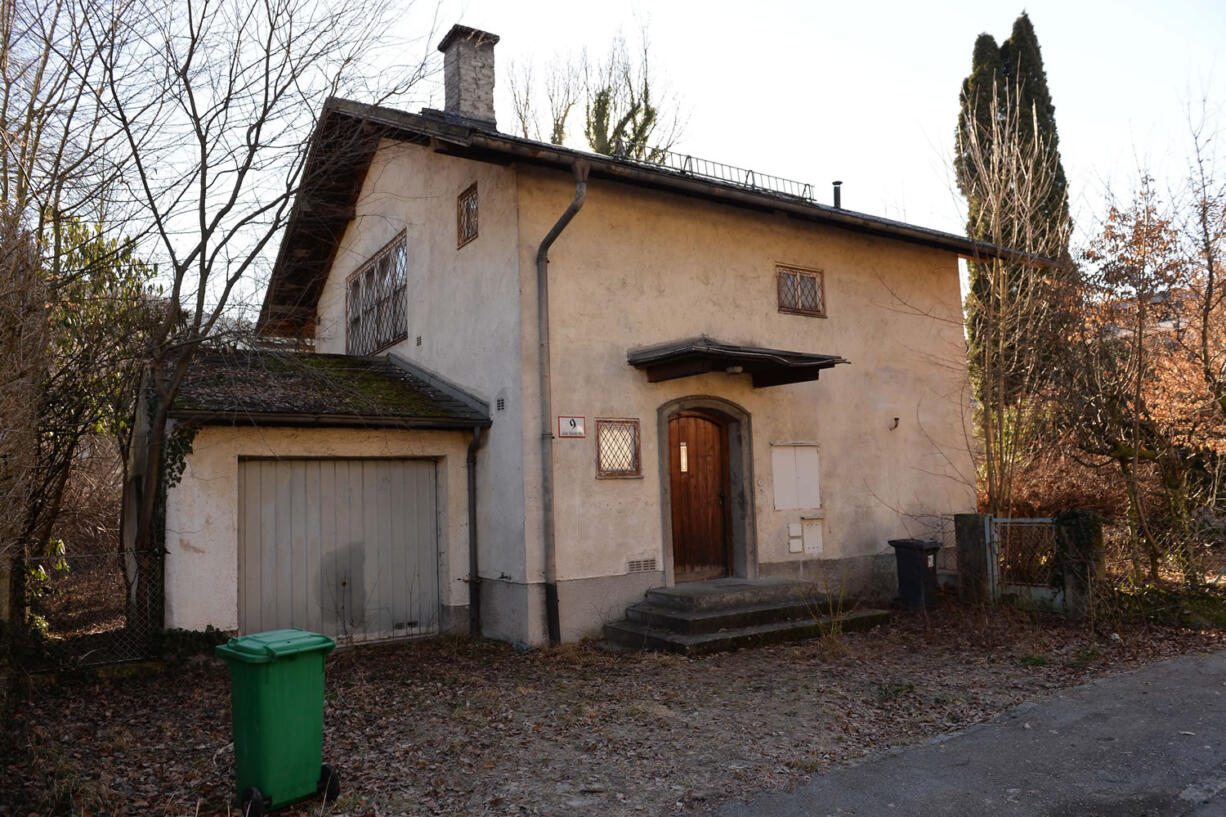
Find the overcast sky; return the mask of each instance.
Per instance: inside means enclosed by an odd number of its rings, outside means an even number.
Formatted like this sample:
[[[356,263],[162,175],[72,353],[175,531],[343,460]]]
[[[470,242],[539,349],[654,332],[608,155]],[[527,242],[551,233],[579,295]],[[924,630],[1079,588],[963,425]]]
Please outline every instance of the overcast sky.
[[[842,179],[844,207],[959,233],[965,216],[949,170],[960,83],[969,71],[973,42],[981,31],[1005,40],[1023,5],[981,0],[958,2],[674,2],[635,0],[596,3],[573,0],[443,0],[438,21],[440,35],[456,21],[500,35],[496,103],[500,129],[514,130],[505,70],[513,62],[533,58],[542,65],[559,52],[603,53],[618,32],[633,38],[645,24],[656,70],[680,100],[687,124],[678,151],[815,184],[827,201],[830,180]],[[1058,124],[1061,149],[1079,232],[1100,216],[1107,186],[1126,194],[1141,167],[1149,168],[1164,187],[1182,180],[1188,152],[1189,109],[1199,113],[1204,99],[1226,134],[1226,70],[1215,55],[1216,45],[1226,41],[1226,1],[1210,0],[1083,2],[1079,0],[1041,0],[1026,4],[1041,45]],[[441,76],[427,89],[441,108]]]

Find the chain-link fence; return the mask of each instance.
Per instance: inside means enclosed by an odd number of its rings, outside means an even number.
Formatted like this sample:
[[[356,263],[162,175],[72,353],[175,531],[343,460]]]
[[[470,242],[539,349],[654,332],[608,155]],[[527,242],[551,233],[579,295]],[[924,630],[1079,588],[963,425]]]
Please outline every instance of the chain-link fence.
[[[161,564],[157,554],[150,552],[113,552],[107,553],[55,555],[28,559],[28,600],[33,627],[43,636],[38,641],[43,659],[57,666],[85,666],[145,658],[152,654],[154,639],[161,626],[160,584]]]
[[[999,582],[1003,585],[1030,585],[1047,587],[1051,583],[1055,564],[1055,545],[1053,519],[995,519],[991,520],[993,543],[996,551],[999,567]]]

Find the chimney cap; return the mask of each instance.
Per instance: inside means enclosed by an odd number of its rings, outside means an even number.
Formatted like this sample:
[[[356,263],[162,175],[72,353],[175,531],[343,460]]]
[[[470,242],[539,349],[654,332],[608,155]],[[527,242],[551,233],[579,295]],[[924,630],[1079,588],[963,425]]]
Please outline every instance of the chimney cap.
[[[455,23],[437,47],[440,52],[446,52],[455,41],[463,39],[473,40],[475,45],[479,47],[487,44],[491,46],[496,45],[501,38],[497,35]]]

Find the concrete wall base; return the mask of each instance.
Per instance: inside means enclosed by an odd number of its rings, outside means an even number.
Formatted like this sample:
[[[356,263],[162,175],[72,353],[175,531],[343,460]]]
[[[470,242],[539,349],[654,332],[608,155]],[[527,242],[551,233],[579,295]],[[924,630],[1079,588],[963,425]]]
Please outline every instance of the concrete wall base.
[[[503,579],[481,579],[481,627],[482,635],[491,639],[537,646],[548,643],[548,636],[544,613],[544,583],[529,584]]]
[[[643,599],[647,589],[665,584],[664,572],[660,571],[645,572],[562,581],[558,582],[561,634],[563,642],[571,642],[590,637],[600,637],[603,624],[624,618],[626,607]]]
[[[573,642],[590,637],[599,637],[603,624],[622,618],[626,607],[643,599],[646,589],[664,585],[663,571],[639,573],[558,581],[559,616],[562,642]],[[497,579],[483,579],[481,585],[482,635],[489,638],[541,647],[549,642],[545,618],[543,583],[527,584]]]
[[[897,573],[894,553],[884,553],[835,559],[815,559],[759,564],[760,577],[785,578],[814,582],[831,599],[841,597],[873,602],[883,602],[892,599],[897,593]]]
[[[469,633],[469,605],[450,606],[446,605],[440,605],[439,612],[439,635],[460,635]]]

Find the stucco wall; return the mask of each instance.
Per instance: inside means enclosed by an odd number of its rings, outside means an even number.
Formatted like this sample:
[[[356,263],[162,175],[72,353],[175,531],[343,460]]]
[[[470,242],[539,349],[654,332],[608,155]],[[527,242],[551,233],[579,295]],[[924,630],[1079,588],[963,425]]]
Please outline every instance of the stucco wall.
[[[422,457],[436,460],[439,527],[439,574],[440,604],[447,608],[467,606],[468,528],[465,459],[469,435],[463,432],[269,428],[209,426],[198,430],[181,481],[168,491],[166,521],[165,606],[167,627],[200,630],[209,625],[226,631],[238,628],[238,462],[240,457]]]
[[[525,557],[525,446],[522,383],[525,369],[521,354],[519,243],[515,168],[448,157],[427,147],[386,140],[381,143],[355,207],[357,216],[344,234],[333,270],[325,285],[318,309],[317,350],[345,353],[345,284],[347,277],[402,230],[407,234],[408,339],[389,349],[467,389],[490,404],[493,424],[478,460],[479,530],[479,572],[485,580],[515,584],[523,596],[528,579],[540,581],[537,560]],[[478,188],[479,237],[457,249],[456,197],[476,181]],[[497,614],[502,593],[489,602],[489,620],[498,624],[487,634],[510,640],[532,640],[522,616]]]
[[[550,277],[554,414],[586,416],[588,436],[556,441],[556,518],[559,581],[626,574],[628,560],[664,557],[666,515],[660,512],[661,481],[656,412],[665,402],[691,395],[712,395],[735,403],[751,416],[756,560],[775,574],[814,572],[813,556],[788,552],[788,524],[800,521],[802,511],[775,511],[770,445],[785,441],[814,441],[820,448],[823,554],[832,590],[870,574],[861,567],[840,572],[837,563],[863,565],[865,556],[888,555],[887,538],[941,534],[941,516],[974,508],[973,473],[963,431],[968,396],[956,256],[949,253],[640,189],[598,179],[590,183],[585,206],[551,251]],[[702,334],[731,343],[840,355],[852,362],[822,373],[820,381],[754,390],[748,375],[711,374],[655,383],[625,363],[628,349]],[[642,479],[596,480],[595,418],[638,418],[642,426]],[[574,193],[566,174],[520,169],[520,234],[543,236]],[[826,319],[778,312],[776,263],[821,269],[825,276]],[[528,266],[535,248],[528,240],[521,247],[520,270]],[[535,320],[535,308],[524,299],[524,326]]]
[[[563,629],[569,638],[591,631],[609,611],[641,594],[642,574],[627,574],[629,560],[653,559],[666,572],[667,515],[662,512],[657,410],[667,402],[696,394],[732,401],[751,417],[753,562],[765,573],[809,576],[822,572],[835,590],[877,579],[889,551],[885,539],[907,535],[940,535],[943,515],[973,508],[972,470],[963,432],[967,391],[956,258],[949,253],[594,179],[583,210],[552,248],[550,268],[554,414],[587,417],[588,437],[555,441],[558,580],[578,588],[599,587],[600,604],[563,604]],[[539,644],[545,637],[540,585],[544,580],[538,418],[535,254],[541,240],[574,196],[569,173],[461,160],[417,146],[385,141],[376,155],[319,306],[318,350],[344,352],[344,282],[350,273],[403,229],[407,235],[409,267],[409,337],[393,350],[475,392],[492,405],[494,422],[478,470],[480,563],[487,635]],[[713,374],[653,384],[625,363],[627,349],[701,334],[734,343],[842,355],[853,362],[826,372],[818,382],[755,390],[747,377]],[[788,527],[805,512],[774,510],[770,445],[787,441],[813,441],[820,446],[823,558],[788,551]],[[644,476],[630,480],[595,479],[595,418],[639,418]],[[777,306],[776,263],[822,269],[828,318],[779,314]],[[455,199],[474,180],[480,189],[480,237],[460,249],[455,246]],[[562,594],[579,600],[588,589]]]

